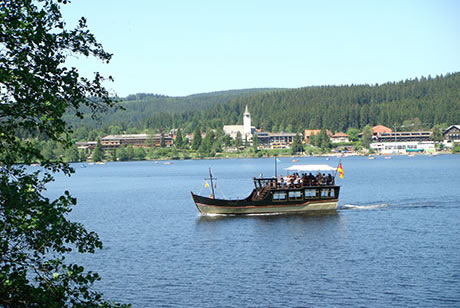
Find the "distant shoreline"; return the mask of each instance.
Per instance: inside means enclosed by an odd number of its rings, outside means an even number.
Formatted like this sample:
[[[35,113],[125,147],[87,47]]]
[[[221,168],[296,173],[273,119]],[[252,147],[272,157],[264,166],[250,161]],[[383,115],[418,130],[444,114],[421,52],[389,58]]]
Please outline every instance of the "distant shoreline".
[[[271,158],[300,158],[321,157],[328,158],[333,157],[337,158],[356,157],[383,157],[404,156],[408,156],[410,155],[405,153],[403,154],[396,153],[392,154],[359,154],[355,153],[342,155],[338,154],[326,153],[328,154],[306,155],[285,155],[269,156],[257,157],[241,155],[242,156],[224,157],[220,156],[214,157],[205,157],[199,158],[195,157],[185,158],[170,158],[164,157],[152,159],[134,160],[116,160],[118,161],[105,160],[101,161],[104,163],[113,162],[122,162],[145,161],[173,161],[196,160],[210,160],[233,159],[248,159]],[[412,156],[435,156],[440,155],[459,154],[446,151],[441,151],[433,153],[418,153]],[[74,163],[89,163],[96,164],[99,162],[89,161],[83,162],[71,162]]]

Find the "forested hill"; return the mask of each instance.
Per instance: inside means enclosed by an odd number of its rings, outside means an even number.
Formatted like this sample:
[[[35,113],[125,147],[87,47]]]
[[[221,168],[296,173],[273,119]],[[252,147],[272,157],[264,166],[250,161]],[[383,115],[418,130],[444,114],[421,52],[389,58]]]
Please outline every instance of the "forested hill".
[[[260,89],[219,92],[181,97],[172,97],[144,94],[129,97],[121,103],[128,110],[111,112],[103,117],[101,129],[113,125],[119,126],[123,131],[128,128],[160,130],[180,127],[186,132],[191,132],[199,123],[203,130],[210,128],[221,128],[225,124],[241,124],[246,103],[252,116],[252,125],[267,131],[284,131],[299,132],[307,128],[327,128],[334,131],[346,131],[348,127],[361,128],[368,124],[372,125],[381,124],[388,126],[400,125],[406,120],[419,118],[424,128],[430,128],[437,124],[460,124],[460,72],[442,76],[424,78],[374,85],[325,86],[294,89]],[[88,121],[76,125],[95,126]]]
[[[218,128],[225,124],[232,124],[241,123],[245,104],[249,106],[253,125],[268,131],[286,131],[299,132],[307,128],[326,128],[336,131],[345,131],[348,127],[361,128],[368,124],[372,125],[381,124],[389,126],[400,125],[406,120],[419,118],[423,127],[430,128],[437,124],[460,124],[460,72],[443,76],[432,77],[375,85],[326,86],[274,91],[236,98],[225,104],[216,105],[204,111],[189,113],[153,115],[143,126],[151,128],[182,127],[191,128],[199,122],[203,128],[210,127]]]
[[[181,97],[172,97],[158,94],[140,93],[121,98],[119,104],[126,110],[120,110],[119,108],[115,108],[103,114],[99,122],[104,126],[111,125],[119,125],[126,129],[126,127],[142,127],[146,121],[148,119],[155,114],[173,114],[207,109],[217,104],[226,103],[236,98],[240,98],[251,95],[255,93],[263,93],[279,89],[261,88],[257,89],[252,89],[232,90],[197,94]],[[71,114],[66,114],[66,121],[77,127],[83,125],[92,128],[96,127],[97,123],[91,119],[88,113],[84,120],[79,120]]]

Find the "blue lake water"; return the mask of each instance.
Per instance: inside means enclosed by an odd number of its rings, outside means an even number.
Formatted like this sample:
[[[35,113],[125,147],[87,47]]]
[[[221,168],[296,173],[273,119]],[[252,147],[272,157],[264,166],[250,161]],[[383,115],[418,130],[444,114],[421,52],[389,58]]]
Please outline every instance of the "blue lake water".
[[[252,176],[272,176],[274,172],[273,159],[248,159],[175,161],[170,165],[148,161],[94,165],[82,168],[76,163],[76,174],[69,178],[61,176],[49,187],[49,195],[54,196],[68,189],[78,198],[79,204],[72,213],[72,219],[82,222],[89,230],[96,231],[104,242],[104,248],[95,254],[74,256],[86,269],[98,272],[103,277],[97,286],[110,299],[140,307],[424,307],[460,307],[460,155],[441,155],[436,157],[422,156],[398,156],[388,161],[382,157],[372,160],[362,157],[347,157],[342,159],[345,178],[337,182],[342,187],[337,214],[323,216],[293,215],[231,217],[201,217],[191,198],[190,191],[207,195],[210,191],[203,185],[210,166],[217,179],[217,197],[246,197],[252,189]],[[306,163],[338,165],[338,158],[300,158],[296,164]],[[293,162],[287,158],[281,158],[278,175]]]

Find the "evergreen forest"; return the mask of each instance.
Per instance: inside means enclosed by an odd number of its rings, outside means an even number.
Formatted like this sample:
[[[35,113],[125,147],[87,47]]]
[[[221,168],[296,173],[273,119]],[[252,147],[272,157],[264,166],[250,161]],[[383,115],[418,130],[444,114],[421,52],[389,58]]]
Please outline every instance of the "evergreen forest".
[[[120,105],[126,110],[114,109],[97,122],[87,116],[81,121],[71,120],[74,128],[83,127],[88,130],[97,129],[100,133],[155,131],[167,131],[173,128],[182,128],[184,133],[191,133],[198,125],[204,130],[213,128],[221,129],[224,124],[242,124],[242,114],[247,103],[252,117],[252,125],[265,131],[280,132],[301,132],[305,129],[328,129],[334,131],[346,131],[350,128],[362,129],[367,125],[381,124],[390,127],[400,127],[406,121],[416,119],[422,129],[430,129],[436,125],[446,126],[460,123],[460,73],[453,73],[442,76],[417,78],[410,80],[371,85],[318,86],[293,89],[256,89],[228,91],[193,95],[185,97],[172,97],[150,94],[131,95],[121,100]]]

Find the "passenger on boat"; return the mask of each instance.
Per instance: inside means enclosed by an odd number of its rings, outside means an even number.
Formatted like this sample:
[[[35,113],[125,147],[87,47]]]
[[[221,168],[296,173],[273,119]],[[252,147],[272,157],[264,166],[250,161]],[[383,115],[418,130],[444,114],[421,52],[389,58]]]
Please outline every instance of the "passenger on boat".
[[[288,174],[287,179],[288,177],[287,183],[286,183],[288,187],[291,187],[292,185],[292,181],[293,183],[294,179],[292,175]]]
[[[321,185],[322,181],[322,176],[320,172],[318,172],[315,179],[316,181],[316,183],[317,185]]]
[[[291,178],[289,174],[288,175],[284,177],[284,180],[285,186],[289,186],[291,183]]]
[[[299,188],[302,186],[302,179],[300,175],[298,174],[300,173],[296,173],[296,177],[297,181],[296,187]]]
[[[281,174],[278,180],[278,186],[280,187],[284,185],[284,179],[282,175]]]
[[[309,186],[313,186],[314,184],[315,178],[312,174],[311,172],[310,172],[307,177],[308,185]]]
[[[330,185],[334,185],[334,177],[329,173],[327,177],[327,184]]]
[[[306,186],[307,184],[307,176],[304,172],[302,175],[302,179],[301,180],[302,186]]]

